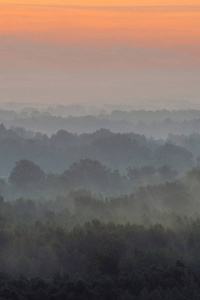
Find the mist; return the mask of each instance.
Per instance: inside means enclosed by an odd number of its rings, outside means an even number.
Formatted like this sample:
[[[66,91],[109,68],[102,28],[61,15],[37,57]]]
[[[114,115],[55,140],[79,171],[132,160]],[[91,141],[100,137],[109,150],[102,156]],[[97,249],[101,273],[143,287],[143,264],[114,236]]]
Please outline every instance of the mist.
[[[47,72],[36,71],[32,72],[22,71],[19,73],[14,70],[8,73],[1,70],[2,74],[0,87],[1,93],[0,99],[1,103],[8,102],[21,102],[28,106],[32,103],[33,106],[48,104],[53,105],[57,104],[68,105],[80,104],[84,105],[89,103],[91,106],[108,105],[119,105],[130,106],[134,109],[158,110],[167,108],[171,110],[190,109],[199,109],[199,100],[200,94],[198,80],[200,74],[198,69],[194,69],[186,70],[182,69],[178,70],[139,70],[125,70],[117,69],[114,71],[77,71],[69,71],[69,72],[50,70]],[[9,77],[12,72],[12,78]]]
[[[2,103],[0,117],[4,124],[0,124],[0,243],[1,281],[3,286],[7,285],[12,293],[18,293],[26,298],[28,293],[34,298],[52,295],[51,288],[58,299],[61,292],[68,295],[72,290],[75,295],[84,294],[92,299],[94,291],[98,297],[106,297],[100,288],[112,280],[112,293],[116,293],[117,299],[127,294],[141,299],[146,290],[149,295],[165,293],[167,288],[175,298],[176,292],[165,280],[166,271],[182,296],[190,286],[187,275],[192,270],[192,279],[196,284],[195,291],[199,290],[198,271],[198,262],[200,203],[199,198],[200,158],[199,110],[134,110],[132,106],[124,105],[47,105],[27,106],[23,103]],[[125,292],[123,286],[119,289],[117,285],[123,276],[125,282],[129,282],[135,272],[152,277],[156,276],[155,269],[159,274],[159,283],[149,288],[149,278],[139,285],[137,291],[130,286]],[[2,295],[10,294],[3,288]],[[182,278],[188,283],[182,284]],[[93,287],[98,286],[98,293]],[[77,286],[82,285],[81,291]],[[96,277],[100,280],[97,284]]]
[[[159,4],[157,0],[136,2],[127,1],[103,1],[81,3],[77,0],[73,4],[68,1],[41,1],[23,0],[16,4],[4,3],[0,1],[0,299],[31,300],[145,300],[156,300],[199,299],[200,291],[200,126],[200,69],[199,48],[200,8],[196,0],[189,4],[182,0]]]

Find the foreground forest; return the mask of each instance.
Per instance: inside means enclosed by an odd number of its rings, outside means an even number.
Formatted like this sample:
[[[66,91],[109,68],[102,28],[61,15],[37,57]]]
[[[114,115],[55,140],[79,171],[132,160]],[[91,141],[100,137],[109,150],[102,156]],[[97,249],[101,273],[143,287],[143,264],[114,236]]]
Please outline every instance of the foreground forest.
[[[158,139],[132,132],[117,133],[106,129],[99,129],[91,133],[72,133],[62,129],[50,135],[13,126],[9,128],[2,124],[0,128],[0,160],[1,164],[0,177],[0,299],[31,299],[93,299],[98,300],[111,299],[122,300],[199,299],[200,289],[200,258],[199,253],[200,239],[200,131],[183,135],[168,132],[167,138]],[[184,122],[184,116],[189,117],[189,112],[172,114]],[[191,111],[191,119],[198,113]]]
[[[1,267],[0,278],[1,287],[0,291],[1,299],[54,299],[179,299],[197,299],[200,291],[200,268],[199,249],[200,245],[199,186],[200,170],[195,169],[180,181],[145,187],[140,188],[136,193],[115,198],[104,199],[85,190],[75,191],[64,197],[58,197],[54,200],[41,199],[35,200],[20,198],[13,201],[5,201],[1,196],[0,203],[0,241],[0,263]]]

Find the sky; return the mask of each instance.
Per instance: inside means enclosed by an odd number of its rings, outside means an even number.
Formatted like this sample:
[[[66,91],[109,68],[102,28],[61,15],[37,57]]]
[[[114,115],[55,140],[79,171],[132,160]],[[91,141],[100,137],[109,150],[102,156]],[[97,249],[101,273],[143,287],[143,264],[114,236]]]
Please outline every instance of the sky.
[[[166,1],[146,0],[106,0],[80,0],[69,1],[59,0],[17,0],[10,1],[0,0],[0,102],[51,103],[60,104],[91,103],[130,104],[138,108],[181,108],[185,105],[192,107],[200,102],[200,9],[199,0],[170,0]]]

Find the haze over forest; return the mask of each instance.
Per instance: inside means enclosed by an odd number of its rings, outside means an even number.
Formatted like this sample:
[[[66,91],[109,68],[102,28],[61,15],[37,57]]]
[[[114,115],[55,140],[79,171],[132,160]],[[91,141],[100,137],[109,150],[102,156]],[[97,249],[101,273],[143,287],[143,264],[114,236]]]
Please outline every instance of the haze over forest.
[[[200,119],[200,8],[198,0],[173,0],[166,1],[148,0],[84,0],[36,0],[0,1],[0,300],[172,300],[199,299],[200,291]]]
[[[3,299],[41,299],[45,296],[51,299],[65,299],[66,295],[70,299],[113,299],[167,299],[168,295],[173,299],[188,295],[194,300],[200,289],[199,268],[200,263],[198,253],[199,246],[200,214],[199,184],[200,176],[200,110],[159,111],[135,110],[112,110],[113,106],[107,106],[107,111],[95,106],[91,107],[78,105],[66,106],[44,106],[39,109],[17,105],[10,111],[8,103],[0,112],[0,117],[3,122],[0,126],[0,159],[1,163],[0,176],[0,262],[1,268],[0,277],[1,285],[0,294]]]

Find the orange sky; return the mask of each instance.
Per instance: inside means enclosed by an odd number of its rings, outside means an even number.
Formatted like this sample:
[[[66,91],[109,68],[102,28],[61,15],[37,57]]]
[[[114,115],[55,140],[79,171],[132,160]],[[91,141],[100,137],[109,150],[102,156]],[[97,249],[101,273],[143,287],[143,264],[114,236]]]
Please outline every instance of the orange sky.
[[[192,82],[196,82],[196,73],[189,75],[188,70],[199,70],[200,62],[200,11],[199,0],[170,0],[166,1],[144,0],[105,1],[101,0],[75,0],[71,1],[53,0],[14,0],[10,1],[0,0],[0,87],[23,86],[59,85],[76,87],[80,85],[87,86],[111,85],[114,91],[116,85],[129,85],[130,89],[137,90],[137,87],[132,85],[132,76],[137,79],[137,73],[140,68],[143,72],[138,83],[143,91],[143,78],[154,79],[155,85],[154,91],[158,93],[157,86],[162,87],[164,92],[164,84],[157,84],[162,77],[160,72],[166,76],[166,82],[170,81],[173,76],[173,88],[166,85],[166,91],[172,90],[176,84],[176,77],[173,72],[181,69],[185,71],[183,84],[180,77],[177,81],[177,86],[185,86],[185,95],[189,77]],[[87,71],[87,79],[83,85],[82,76],[82,71]],[[144,71],[149,70],[160,70],[153,78],[153,74]],[[121,79],[113,79],[113,74],[117,74]],[[195,88],[189,86],[188,91],[195,92]],[[125,70],[128,75],[123,77]],[[73,70],[73,79],[70,75]],[[55,77],[59,79],[56,84]],[[172,74],[168,75],[170,69]]]
[[[174,8],[155,8],[117,9],[87,9],[63,8],[49,6],[47,7],[34,6],[34,7],[16,5],[2,5],[0,12],[0,34],[3,35],[13,36],[24,39],[35,41],[39,41],[57,44],[75,43],[99,45],[122,44],[142,47],[146,46],[163,47],[169,47],[179,45],[196,45],[200,39],[200,9],[188,7],[190,8],[181,7],[180,9]]]
[[[83,0],[31,0],[17,0],[19,1],[14,0],[8,1],[4,0],[0,0],[0,4],[3,3],[10,4],[8,3],[25,4],[42,4],[49,5],[53,4],[60,5],[65,5],[96,6],[123,6],[142,5],[146,6],[153,5],[160,6],[160,5],[164,6],[171,5],[175,6],[178,5],[184,6],[199,5],[199,0],[167,0],[163,1],[159,0],[106,0]]]

